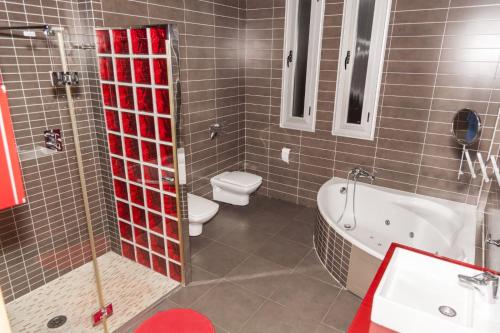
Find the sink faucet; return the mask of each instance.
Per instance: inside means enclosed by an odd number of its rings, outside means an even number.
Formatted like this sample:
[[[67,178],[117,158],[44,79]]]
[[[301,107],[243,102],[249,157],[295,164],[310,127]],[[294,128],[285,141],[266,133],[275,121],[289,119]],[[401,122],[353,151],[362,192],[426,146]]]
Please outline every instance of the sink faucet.
[[[472,276],[468,276],[459,274],[458,277],[460,283],[468,287],[470,287],[478,291],[483,296],[487,299],[489,303],[494,303],[497,298],[499,282],[499,277],[491,273],[487,272],[485,272]]]
[[[354,168],[350,170],[348,174],[353,176],[353,180],[357,181],[360,178],[367,178],[373,181],[375,180],[375,176],[367,171],[360,167],[354,167]]]

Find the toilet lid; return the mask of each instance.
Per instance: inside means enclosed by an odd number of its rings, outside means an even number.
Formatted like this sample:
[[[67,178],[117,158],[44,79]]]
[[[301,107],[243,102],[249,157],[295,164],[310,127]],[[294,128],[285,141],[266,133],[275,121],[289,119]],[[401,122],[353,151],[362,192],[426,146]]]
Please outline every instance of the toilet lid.
[[[196,220],[202,219],[207,216],[213,215],[217,212],[219,205],[212,201],[199,196],[188,193],[188,218]]]
[[[221,175],[219,179],[225,182],[244,187],[251,187],[261,183],[263,177],[245,172],[237,171],[232,172],[227,172]]]

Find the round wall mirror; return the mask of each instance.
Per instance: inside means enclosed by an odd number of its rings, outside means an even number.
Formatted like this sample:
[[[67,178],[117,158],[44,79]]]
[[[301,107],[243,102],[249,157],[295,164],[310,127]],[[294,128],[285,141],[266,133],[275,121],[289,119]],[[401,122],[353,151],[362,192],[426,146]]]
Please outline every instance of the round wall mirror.
[[[454,136],[458,143],[466,146],[475,143],[479,138],[481,132],[482,126],[481,121],[479,115],[475,111],[465,108],[457,111],[453,119],[452,126],[452,131]]]

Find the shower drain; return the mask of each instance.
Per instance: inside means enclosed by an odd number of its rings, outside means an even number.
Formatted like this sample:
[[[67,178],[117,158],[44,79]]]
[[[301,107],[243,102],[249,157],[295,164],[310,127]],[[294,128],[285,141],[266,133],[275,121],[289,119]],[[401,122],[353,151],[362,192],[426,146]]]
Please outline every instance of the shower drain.
[[[65,324],[67,320],[67,317],[63,315],[59,315],[59,316],[54,317],[48,321],[47,326],[47,327],[52,329],[61,327],[61,326]]]

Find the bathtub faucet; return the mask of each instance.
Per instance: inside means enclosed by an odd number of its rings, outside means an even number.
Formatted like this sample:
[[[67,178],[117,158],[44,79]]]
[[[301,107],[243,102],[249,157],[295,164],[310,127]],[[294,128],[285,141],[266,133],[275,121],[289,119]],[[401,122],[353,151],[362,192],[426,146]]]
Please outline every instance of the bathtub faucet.
[[[367,171],[363,169],[360,167],[354,167],[354,168],[350,170],[348,174],[354,178],[352,179],[356,181],[360,178],[367,178],[373,181],[375,180],[375,176]]]

